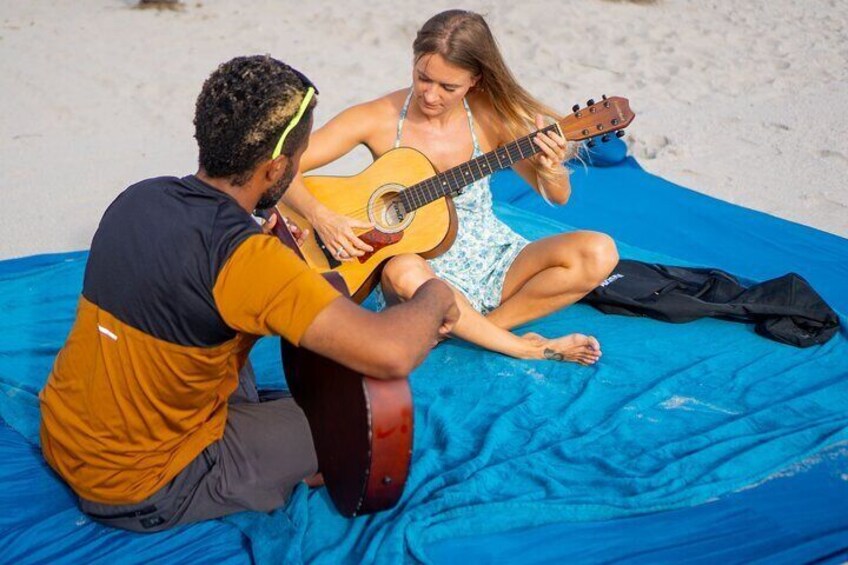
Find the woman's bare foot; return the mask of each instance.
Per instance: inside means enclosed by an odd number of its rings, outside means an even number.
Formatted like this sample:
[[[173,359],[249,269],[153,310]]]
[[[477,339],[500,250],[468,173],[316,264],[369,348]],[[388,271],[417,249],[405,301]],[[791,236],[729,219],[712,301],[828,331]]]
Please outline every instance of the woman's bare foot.
[[[591,365],[598,361],[602,354],[598,340],[594,337],[576,333],[553,339],[548,339],[534,333],[523,334],[522,338],[531,342],[537,350],[535,358],[551,360],[576,362],[582,365]]]
[[[548,339],[538,333],[529,332],[520,336],[521,338],[531,342],[535,344],[540,345]]]

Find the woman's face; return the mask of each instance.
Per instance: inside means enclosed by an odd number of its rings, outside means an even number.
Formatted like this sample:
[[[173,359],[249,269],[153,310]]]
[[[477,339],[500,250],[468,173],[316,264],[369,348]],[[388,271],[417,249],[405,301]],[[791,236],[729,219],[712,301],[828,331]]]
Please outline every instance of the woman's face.
[[[478,77],[473,76],[471,72],[448,62],[440,54],[425,54],[415,63],[413,71],[413,89],[417,104],[426,116],[437,116],[459,104],[468,92],[478,81]]]

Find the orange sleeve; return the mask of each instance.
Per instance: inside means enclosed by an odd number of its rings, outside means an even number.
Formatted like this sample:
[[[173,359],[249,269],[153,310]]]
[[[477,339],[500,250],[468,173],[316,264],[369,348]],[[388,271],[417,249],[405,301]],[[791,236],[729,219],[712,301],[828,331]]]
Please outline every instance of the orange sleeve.
[[[297,346],[303,335],[314,319],[327,305],[341,295],[322,277],[313,271],[290,250],[271,235],[255,235],[248,238],[237,247],[220,271],[213,289],[213,295],[219,312],[226,324],[235,330],[255,335],[280,335]]]

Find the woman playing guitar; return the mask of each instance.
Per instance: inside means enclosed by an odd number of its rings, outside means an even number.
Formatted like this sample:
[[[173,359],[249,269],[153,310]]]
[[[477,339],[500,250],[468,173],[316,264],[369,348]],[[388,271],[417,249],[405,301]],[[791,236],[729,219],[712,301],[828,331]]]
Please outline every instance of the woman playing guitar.
[[[437,277],[449,282],[456,292],[460,315],[452,335],[489,349],[517,358],[571,361],[586,365],[595,363],[602,354],[596,338],[577,333],[550,339],[535,334],[515,335],[508,329],[552,313],[577,301],[606,278],[619,260],[613,239],[597,232],[577,231],[528,242],[494,216],[488,176],[468,186],[463,194],[454,199],[459,222],[456,243],[444,254],[428,262],[413,253],[393,257],[382,272],[382,291],[389,302],[406,300],[427,280]],[[401,145],[418,149],[443,171],[542,127],[546,119],[561,119],[555,112],[528,94],[517,82],[505,64],[485,19],[473,12],[450,10],[436,15],[423,25],[413,45],[414,59],[412,86],[345,110],[313,134],[300,166],[304,172],[332,162],[363,143],[376,158]],[[286,194],[285,202],[308,219],[334,257],[347,262],[373,249],[356,235],[353,229],[372,228],[367,222],[333,212],[307,192],[299,175]],[[569,152],[565,139],[555,133],[541,133],[533,140],[542,149],[534,158],[514,164],[515,170],[547,201],[563,205],[571,195],[568,171],[562,164]]]

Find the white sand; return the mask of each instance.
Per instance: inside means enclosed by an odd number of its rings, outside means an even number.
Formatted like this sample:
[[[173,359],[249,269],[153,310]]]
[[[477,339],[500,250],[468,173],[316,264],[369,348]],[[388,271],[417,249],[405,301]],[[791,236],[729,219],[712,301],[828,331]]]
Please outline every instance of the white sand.
[[[130,9],[131,0],[5,0],[0,3],[0,88],[4,107],[0,119],[0,185],[4,201],[0,218],[0,258],[87,248],[104,208],[128,184],[150,176],[187,174],[195,171],[196,155],[192,122],[194,101],[205,77],[221,62],[239,54],[270,53],[304,70],[322,91],[318,123],[323,123],[342,108],[410,83],[411,39],[428,16],[453,5],[439,0],[423,11],[415,3],[379,0],[348,0],[341,2],[202,0],[179,12]],[[529,90],[565,111],[573,104],[604,93],[627,96],[638,116],[629,133],[631,151],[649,171],[707,194],[848,237],[848,3],[843,0],[792,0],[704,1],[662,0],[649,6],[600,0],[526,1],[517,3],[468,1],[463,7],[486,13],[510,65]],[[364,151],[330,167],[336,173],[355,173],[369,161]]]

